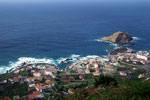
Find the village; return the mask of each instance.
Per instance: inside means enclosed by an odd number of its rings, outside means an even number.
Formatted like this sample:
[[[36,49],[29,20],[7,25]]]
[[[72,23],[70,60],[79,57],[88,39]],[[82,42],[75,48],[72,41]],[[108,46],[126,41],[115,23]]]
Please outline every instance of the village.
[[[10,89],[10,95],[6,96],[8,95],[3,94],[1,98],[5,98],[5,100],[7,100],[10,98],[20,99],[24,100],[43,99],[47,100],[52,100],[56,98],[60,98],[67,95],[72,94],[75,89],[82,87],[86,87],[92,85],[94,78],[102,74],[103,75],[110,75],[114,76],[117,75],[117,76],[129,79],[136,78],[138,79],[145,78],[145,80],[149,80],[150,62],[150,53],[146,51],[139,51],[135,52],[134,50],[128,48],[122,49],[123,48],[116,50],[109,52],[108,51],[108,56],[104,57],[97,57],[90,59],[88,59],[80,60],[71,64],[66,67],[66,69],[62,70],[58,68],[54,65],[46,62],[46,63],[39,61],[41,62],[28,63],[24,63],[21,67],[17,68],[10,72],[0,75],[0,89],[1,91],[5,91],[5,89]],[[16,90],[21,88],[25,89],[20,92],[16,92]],[[14,85],[16,85],[16,89],[10,88],[10,87]],[[22,86],[23,84],[24,88],[18,86]],[[136,74],[137,75],[133,75],[131,74]]]

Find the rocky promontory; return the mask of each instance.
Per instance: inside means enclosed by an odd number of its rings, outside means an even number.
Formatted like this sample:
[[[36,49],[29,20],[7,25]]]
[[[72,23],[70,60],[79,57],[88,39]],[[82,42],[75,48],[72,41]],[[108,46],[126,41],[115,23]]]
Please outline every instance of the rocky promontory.
[[[130,33],[126,32],[115,32],[114,34],[108,37],[104,37],[100,40],[103,41],[107,41],[118,44],[119,45],[123,45],[127,44],[130,45],[134,45],[131,41],[133,40],[132,35],[131,37]]]

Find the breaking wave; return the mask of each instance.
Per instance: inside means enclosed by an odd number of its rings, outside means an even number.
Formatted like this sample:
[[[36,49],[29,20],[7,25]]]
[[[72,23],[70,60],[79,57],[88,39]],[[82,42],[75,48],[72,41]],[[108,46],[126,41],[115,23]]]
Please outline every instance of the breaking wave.
[[[69,62],[73,62],[71,63],[76,62],[80,60],[92,59],[93,58],[100,57],[96,55],[90,55],[83,57],[82,57],[79,55],[73,54],[69,56],[67,57],[61,57],[57,59],[49,58],[40,58],[26,57],[21,57],[17,59],[19,60],[12,62],[14,61],[10,61],[8,65],[9,66],[0,66],[0,74],[2,74],[6,72],[6,71],[11,69],[14,68],[15,69],[16,68],[25,62],[28,63],[32,63],[30,64],[38,62],[44,63],[44,62],[49,64],[53,64],[57,66],[62,64],[60,63],[64,61]],[[70,60],[67,60],[68,59]]]
[[[133,37],[133,41],[141,40],[141,38],[137,37]]]

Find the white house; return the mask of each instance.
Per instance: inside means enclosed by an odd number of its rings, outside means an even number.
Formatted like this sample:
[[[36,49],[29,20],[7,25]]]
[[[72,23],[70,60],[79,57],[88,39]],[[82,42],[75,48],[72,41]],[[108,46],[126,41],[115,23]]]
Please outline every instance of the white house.
[[[28,100],[38,99],[39,98],[43,98],[45,96],[43,94],[38,91],[37,91],[33,92],[33,93],[28,95]]]
[[[47,68],[44,72],[45,75],[51,75],[52,77],[53,73],[49,70]]]
[[[127,76],[127,75],[126,71],[121,71],[118,73],[122,76]]]
[[[138,78],[144,78],[146,76],[143,74],[139,74]]]
[[[87,74],[91,73],[90,72],[89,68],[86,68],[85,73]]]
[[[149,53],[145,51],[139,51],[138,53],[137,51],[136,57],[140,59],[147,60],[145,61],[150,61],[150,53]]]
[[[25,80],[28,82],[33,82],[35,79],[36,78],[30,77],[29,77]]]
[[[41,75],[42,74],[38,72],[34,72],[33,75],[36,77],[40,77]]]

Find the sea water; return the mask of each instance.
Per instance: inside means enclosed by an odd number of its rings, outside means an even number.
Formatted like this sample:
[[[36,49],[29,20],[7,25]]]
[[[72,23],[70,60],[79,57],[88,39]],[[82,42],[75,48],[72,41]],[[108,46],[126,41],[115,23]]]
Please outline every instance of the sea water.
[[[117,47],[117,45],[104,42],[100,42],[99,39],[105,36],[108,36],[117,31],[130,32],[134,38],[133,42],[137,45],[130,47],[136,50],[143,50],[150,51],[150,12],[150,3],[134,3],[136,2],[128,3],[129,2],[123,3],[119,2],[119,3],[100,2],[96,3],[85,3],[74,2],[76,3],[68,2],[70,3],[65,2],[61,3],[57,2],[52,2],[46,3],[41,3],[16,3],[10,4],[4,3],[0,3],[0,73],[4,73],[8,69],[14,66],[18,62],[20,57],[27,57],[35,59],[51,59],[52,63],[59,64],[63,59],[70,58],[74,58],[74,62],[76,57],[89,57],[89,55],[94,57],[107,55],[106,49],[113,49]],[[59,65],[60,68],[64,68],[68,65],[63,66]]]

